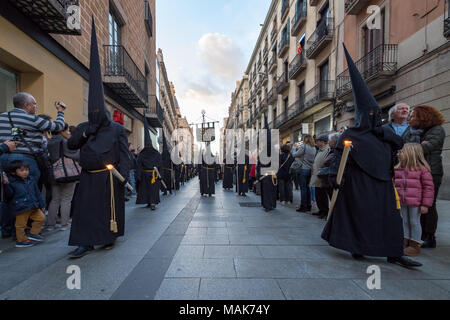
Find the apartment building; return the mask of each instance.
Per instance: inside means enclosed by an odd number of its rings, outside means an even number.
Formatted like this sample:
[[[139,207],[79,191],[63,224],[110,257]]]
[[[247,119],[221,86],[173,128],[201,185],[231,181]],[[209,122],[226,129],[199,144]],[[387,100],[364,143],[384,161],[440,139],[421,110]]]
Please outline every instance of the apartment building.
[[[280,130],[280,136],[282,144],[290,141],[296,142],[305,134],[318,134],[332,130],[333,126],[333,118],[335,87],[336,52],[337,40],[336,27],[337,15],[340,11],[338,7],[343,6],[342,1],[328,0],[315,1],[307,0],[273,0],[246,71],[249,76],[249,106],[250,114],[247,128],[262,129],[265,116],[271,128]]]
[[[381,108],[385,119],[388,117],[388,110],[397,103],[403,102],[413,106],[424,104],[439,108],[447,121],[445,125],[446,133],[450,134],[450,126],[448,122],[450,118],[450,29],[448,0],[364,0],[345,0],[345,7],[339,7],[340,15],[345,17],[339,31],[343,36],[343,40]],[[354,105],[351,86],[342,46],[338,46],[338,52],[335,121],[336,128],[353,124]],[[445,176],[439,197],[450,199],[450,141],[448,137],[444,147],[443,156]],[[372,8],[377,9],[374,21],[368,11]],[[380,28],[372,28],[378,23]]]
[[[125,127],[129,141],[136,145],[143,145],[143,117],[148,111],[153,136],[160,121],[153,116],[156,107],[155,94],[156,63],[155,34],[155,0],[146,1],[142,0],[25,0],[15,1],[2,1],[0,11],[0,113],[12,109],[12,97],[16,92],[23,91],[31,93],[36,99],[39,106],[38,113],[44,113],[56,118],[55,101],[63,101],[67,104],[66,121],[74,125],[87,120],[87,112],[91,26],[91,16],[95,18],[107,107],[114,119]],[[74,7],[80,10],[80,24],[78,29]]]

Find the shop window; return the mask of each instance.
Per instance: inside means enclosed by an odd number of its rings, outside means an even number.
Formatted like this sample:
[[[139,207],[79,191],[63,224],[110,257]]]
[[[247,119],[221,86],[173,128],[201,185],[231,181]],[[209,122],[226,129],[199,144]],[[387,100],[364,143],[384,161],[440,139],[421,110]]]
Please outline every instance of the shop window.
[[[14,108],[13,103],[13,97],[18,91],[18,80],[17,75],[13,73],[6,70],[0,67],[0,113],[6,112],[11,110]]]

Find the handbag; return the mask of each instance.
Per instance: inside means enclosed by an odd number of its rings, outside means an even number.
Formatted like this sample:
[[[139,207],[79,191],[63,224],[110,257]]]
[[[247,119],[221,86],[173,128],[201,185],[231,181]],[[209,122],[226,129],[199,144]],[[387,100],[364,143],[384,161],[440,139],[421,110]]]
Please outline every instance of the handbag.
[[[63,141],[61,141],[60,146],[60,157],[52,166],[52,180],[57,183],[69,183],[74,182],[79,180],[81,172],[81,168],[79,164],[73,159],[64,156]]]

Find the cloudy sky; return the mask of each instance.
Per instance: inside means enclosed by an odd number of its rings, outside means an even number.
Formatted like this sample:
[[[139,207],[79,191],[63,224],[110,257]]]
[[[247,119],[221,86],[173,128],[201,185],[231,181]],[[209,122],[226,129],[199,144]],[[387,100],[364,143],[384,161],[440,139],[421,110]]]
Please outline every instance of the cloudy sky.
[[[236,81],[242,78],[252,53],[271,1],[265,0],[160,0],[156,2],[156,36],[157,48],[162,48],[169,79],[175,84],[176,95],[179,102],[182,114],[187,116],[189,123],[200,122],[201,110],[205,110],[209,118],[220,121],[219,128],[223,123],[223,118],[227,116],[231,98],[231,93],[235,90]],[[220,131],[216,130],[217,137]]]

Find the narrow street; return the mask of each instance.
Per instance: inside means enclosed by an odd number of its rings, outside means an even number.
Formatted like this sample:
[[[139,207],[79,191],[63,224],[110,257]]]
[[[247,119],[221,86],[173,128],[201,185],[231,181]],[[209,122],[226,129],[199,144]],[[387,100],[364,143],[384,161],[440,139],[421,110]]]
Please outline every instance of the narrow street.
[[[450,299],[450,202],[438,202],[438,210],[441,214],[437,236],[438,249],[425,250],[417,260],[423,263],[423,267],[413,271],[389,264],[384,259],[368,258],[363,261],[354,261],[348,253],[329,247],[320,237],[324,222],[310,215],[296,212],[293,206],[279,206],[275,212],[267,213],[259,207],[250,207],[259,203],[259,198],[252,193],[246,198],[236,196],[233,192],[223,190],[220,181],[216,186],[216,196],[211,198],[199,196],[198,178],[192,180],[174,195],[162,197],[162,202],[154,212],[133,203],[134,197],[127,206],[126,236],[119,239],[113,251],[98,250],[78,260],[68,260],[67,255],[73,248],[67,246],[69,231],[57,231],[45,234],[46,240],[43,244],[23,249],[16,248],[11,240],[0,240],[0,299],[81,299],[86,300],[109,299],[353,299]],[[378,265],[381,270],[381,290],[369,290],[366,285],[369,275],[365,272],[370,265]],[[81,271],[81,289],[69,290],[66,285],[69,275],[66,270],[69,265],[79,266]],[[294,190],[297,202],[300,193]]]

